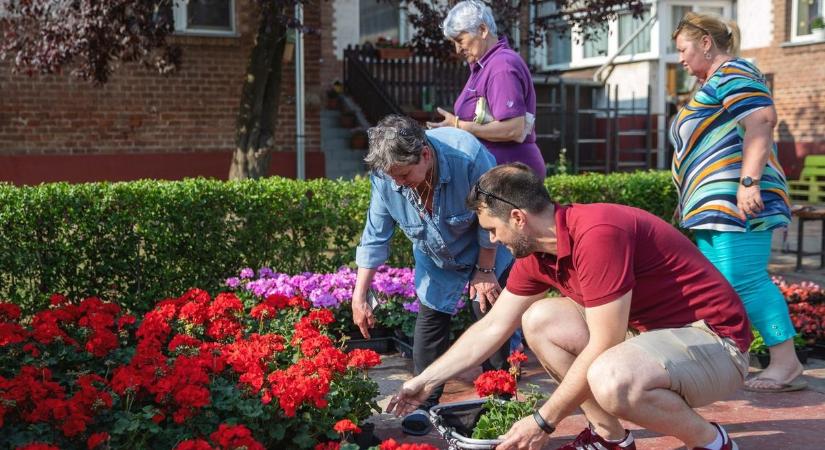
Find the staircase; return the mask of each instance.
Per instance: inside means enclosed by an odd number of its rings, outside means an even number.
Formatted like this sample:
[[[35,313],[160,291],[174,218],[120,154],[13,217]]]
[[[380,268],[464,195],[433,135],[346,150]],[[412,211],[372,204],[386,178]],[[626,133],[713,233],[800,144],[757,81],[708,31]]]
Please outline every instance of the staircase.
[[[357,175],[364,175],[368,172],[363,162],[368,150],[353,149],[350,145],[353,129],[342,127],[340,124],[342,112],[338,110],[324,109],[321,112],[321,148],[324,154],[326,171],[325,177],[329,179],[352,179]],[[365,129],[366,121],[360,111],[356,111],[356,120],[361,128]],[[341,100],[347,104],[348,108],[354,106],[350,99],[342,96]]]

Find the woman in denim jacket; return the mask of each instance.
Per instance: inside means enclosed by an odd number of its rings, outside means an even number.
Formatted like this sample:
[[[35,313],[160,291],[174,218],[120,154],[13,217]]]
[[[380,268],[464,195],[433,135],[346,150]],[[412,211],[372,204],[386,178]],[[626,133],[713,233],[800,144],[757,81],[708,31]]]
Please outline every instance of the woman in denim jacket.
[[[416,375],[449,348],[449,325],[465,287],[469,282],[471,298],[477,296],[483,312],[496,300],[513,258],[506,248],[490,243],[488,232],[480,228],[475,214],[465,205],[465,200],[480,176],[495,165],[495,159],[474,136],[455,128],[440,128],[425,132],[415,120],[406,117],[390,114],[368,131],[370,150],[365,160],[371,170],[371,198],[365,226],[356,255],[356,262],[359,268],[352,303],[354,321],[365,338],[369,338],[369,328],[374,325],[374,317],[366,296],[376,269],[388,259],[392,235],[397,224],[412,243],[415,266],[415,289],[421,305],[416,322],[413,347],[413,359]],[[412,434],[426,434],[430,426],[423,411],[417,411],[404,419],[404,431]],[[489,361],[491,368],[500,368],[506,363],[507,345]],[[426,409],[437,403],[443,389],[439,388],[422,408]]]

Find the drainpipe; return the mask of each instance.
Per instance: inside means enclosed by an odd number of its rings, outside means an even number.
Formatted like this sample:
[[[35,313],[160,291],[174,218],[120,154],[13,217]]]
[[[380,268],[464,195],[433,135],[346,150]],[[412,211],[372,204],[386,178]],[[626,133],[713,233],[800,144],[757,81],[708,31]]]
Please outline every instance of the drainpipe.
[[[305,109],[304,86],[304,45],[303,34],[299,28],[296,28],[295,51],[295,80],[296,136],[296,178],[300,180],[305,179],[306,172],[305,165]],[[303,6],[301,2],[298,2],[295,7],[295,14],[297,23],[303,26]]]
[[[629,37],[606,62],[599,67],[593,74],[593,80],[600,83],[602,82],[601,77],[602,73],[609,67],[613,65],[614,60],[620,55],[622,51],[628,47],[631,42],[643,31],[645,31],[648,25],[652,24],[657,18],[658,10],[652,14],[650,18]]]

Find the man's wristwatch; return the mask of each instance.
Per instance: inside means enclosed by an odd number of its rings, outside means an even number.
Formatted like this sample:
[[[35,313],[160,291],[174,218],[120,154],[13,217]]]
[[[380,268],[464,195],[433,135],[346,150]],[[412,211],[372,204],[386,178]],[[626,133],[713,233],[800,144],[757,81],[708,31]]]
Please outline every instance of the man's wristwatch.
[[[495,266],[494,266],[491,268],[483,268],[476,264],[475,267],[476,271],[487,274],[494,273],[495,271]]]
[[[552,434],[555,430],[555,427],[549,423],[543,418],[537,409],[533,414],[534,419],[541,430],[548,434]]]
[[[758,184],[760,180],[759,178],[755,178],[755,179],[749,176],[745,176],[740,179],[740,184],[744,186],[745,187],[750,187]]]

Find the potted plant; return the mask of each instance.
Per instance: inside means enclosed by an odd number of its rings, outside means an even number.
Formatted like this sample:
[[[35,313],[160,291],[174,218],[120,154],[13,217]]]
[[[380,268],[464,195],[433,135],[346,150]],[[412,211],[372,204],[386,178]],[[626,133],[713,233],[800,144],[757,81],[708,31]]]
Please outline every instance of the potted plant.
[[[481,399],[447,403],[435,406],[430,411],[431,420],[435,426],[436,430],[456,448],[463,449],[494,449],[501,441],[498,436],[505,434],[515,422],[533,413],[537,406],[547,398],[538,391],[538,386],[531,386],[527,392],[519,392],[517,385],[520,364],[528,359],[522,352],[514,352],[508,359],[511,365],[510,371],[501,370],[484,372],[475,380],[474,384]]]
[[[407,59],[412,55],[412,50],[408,47],[400,44],[397,39],[392,39],[385,37],[379,37],[374,46],[377,52],[378,58],[386,60]]]
[[[811,30],[813,35],[815,39],[821,41],[825,41],[825,21],[822,16],[814,18],[811,22]]]
[[[753,329],[754,340],[752,342],[749,349],[750,354],[754,356],[758,362],[760,367],[765,368],[770,364],[770,355],[768,347],[765,343],[763,338],[759,332],[755,329]],[[796,352],[798,358],[802,364],[808,363],[807,362],[809,351],[806,340],[800,335],[796,335],[793,339]]]
[[[326,108],[329,110],[338,110],[340,106],[339,101],[339,94],[333,89],[328,89],[326,92]]]

